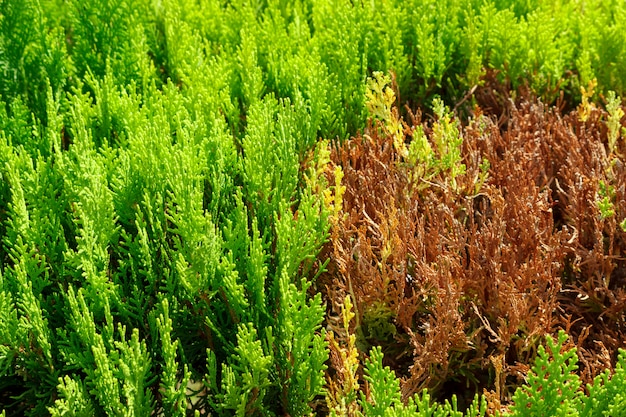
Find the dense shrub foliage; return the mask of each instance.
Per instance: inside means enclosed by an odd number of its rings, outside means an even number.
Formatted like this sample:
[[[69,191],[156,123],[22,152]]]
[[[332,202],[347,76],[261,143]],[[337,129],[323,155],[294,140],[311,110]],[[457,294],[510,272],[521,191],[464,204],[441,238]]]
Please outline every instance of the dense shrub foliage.
[[[623,407],[623,324],[624,176],[621,96],[626,88],[624,68],[625,7],[621,2],[444,0],[410,1],[16,0],[0,0],[0,407],[4,415],[57,416],[130,415],[482,415],[503,406],[518,416],[529,410],[616,415]],[[435,116],[431,123],[402,110],[405,103]],[[547,107],[553,103],[572,109],[568,114]],[[570,333],[572,346],[566,345],[559,328]]]
[[[626,248],[626,206],[622,109],[617,98],[610,95],[606,110],[584,105],[565,115],[530,98],[508,103],[506,128],[498,128],[495,119],[486,117],[477,105],[474,117],[463,127],[441,103],[435,104],[435,119],[422,122],[416,114],[410,124],[402,123],[393,108],[359,135],[334,150],[328,172],[343,172],[342,209],[331,229],[331,239],[324,252],[331,260],[318,284],[330,306],[329,324],[342,338],[330,346],[331,352],[349,344],[345,338],[355,336],[355,348],[364,353],[379,345],[388,363],[403,377],[401,387],[405,399],[427,388],[438,398],[465,391],[470,402],[474,394],[488,388],[492,408],[510,402],[513,391],[527,380],[526,372],[545,336],[564,328],[572,337],[581,360],[580,375],[586,383],[613,364],[626,338],[624,277],[626,266],[621,255]],[[354,304],[354,323],[346,328],[338,319],[347,295]],[[380,104],[391,91],[375,82],[370,98]],[[332,367],[343,369],[346,362],[331,354]]]

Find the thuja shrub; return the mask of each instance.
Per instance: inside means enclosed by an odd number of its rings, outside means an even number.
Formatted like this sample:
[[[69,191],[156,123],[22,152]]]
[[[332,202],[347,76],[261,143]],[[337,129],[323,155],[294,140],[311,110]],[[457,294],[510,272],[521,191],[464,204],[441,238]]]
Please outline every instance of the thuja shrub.
[[[573,338],[581,366],[577,373],[584,382],[614,366],[618,348],[623,347],[624,290],[620,280],[623,273],[624,227],[622,108],[616,96],[609,96],[606,110],[587,103],[565,115],[530,97],[510,103],[502,115],[486,115],[476,106],[472,119],[464,125],[440,103],[433,104],[436,112],[434,119],[421,121],[419,113],[405,123],[392,106],[393,93],[381,74],[369,84],[370,110],[375,117],[365,132],[333,150],[331,160],[343,172],[343,209],[333,221],[331,239],[324,252],[331,260],[318,285],[328,301],[328,322],[338,342],[331,344],[331,372],[342,373],[341,349],[355,350],[352,356],[362,363],[372,347],[380,346],[386,362],[401,379],[401,392],[405,401],[426,387],[435,398],[449,398],[452,393],[462,394],[457,401],[466,407],[475,393],[485,392],[492,412],[509,403],[515,388],[523,384],[543,338],[564,328]],[[346,295],[352,299],[355,317],[347,329],[339,320]]]
[[[14,0],[0,2],[0,260],[0,402],[9,415],[220,414],[306,414],[318,409],[327,355],[321,300],[311,286],[323,263],[317,255],[331,225],[343,225],[354,206],[354,178],[335,164],[331,176],[323,176],[330,146],[317,137],[346,138],[366,125],[368,88],[385,89],[385,79],[370,88],[365,80],[372,71],[394,69],[399,94],[414,103],[441,94],[451,102],[479,83],[486,68],[514,87],[530,77],[530,85],[549,100],[559,78],[574,86],[597,78],[597,91],[622,90],[621,57],[621,2],[592,8],[609,11],[602,19],[573,2],[551,8],[533,3],[466,1],[455,2],[245,1],[131,0],[67,1]],[[554,294],[567,287],[582,304],[572,313],[619,319],[621,298],[612,298],[610,282],[600,298],[578,275],[600,258],[609,274],[616,244],[605,249],[568,229],[552,237],[544,191],[529,192],[527,218],[542,218],[536,229],[521,229],[515,241],[504,241],[503,258],[523,247],[499,273],[506,285],[485,289],[478,277],[487,266],[487,248],[500,247],[505,221],[522,209],[487,180],[502,148],[465,160],[468,143],[479,149],[483,140],[460,141],[461,128],[441,101],[432,101],[437,123],[414,129],[415,143],[405,144],[405,127],[387,98],[365,141],[393,177],[408,174],[396,191],[399,201],[379,200],[380,213],[393,210],[382,228],[381,290],[402,294],[422,272],[431,284],[407,307],[384,297],[363,310],[363,300],[354,295],[358,333],[354,343],[363,349],[398,337],[397,360],[411,364],[417,355],[407,354],[402,337],[411,342],[429,370],[416,366],[405,374],[404,396],[432,383],[442,388],[456,362],[436,361],[452,350],[464,376],[503,352],[498,337],[513,346],[514,358],[530,358],[544,328],[553,327]],[[599,213],[603,225],[622,225],[619,104],[612,104],[607,127],[612,173],[579,195],[576,182],[560,181],[566,196],[594,196],[588,206]],[[430,213],[418,237],[429,245],[408,247],[404,288],[384,268],[405,255],[389,241],[415,193],[424,196],[414,212]],[[456,246],[470,235],[461,228],[467,218],[491,230],[482,252],[472,254],[476,276],[467,282],[449,278],[464,268]],[[428,329],[439,328],[425,319],[435,310],[439,321],[457,330],[429,355]],[[578,128],[604,126],[585,93]],[[562,288],[548,277],[563,262],[570,281]],[[477,309],[453,310],[466,287]],[[562,237],[585,248],[546,250]],[[460,323],[466,315],[477,333],[469,343]],[[369,373],[390,380],[373,354]],[[620,333],[606,333],[607,357],[618,343]],[[495,371],[504,385],[517,368]],[[532,190],[528,177],[507,185]],[[518,270],[527,270],[527,281],[513,282]],[[434,203],[442,194],[449,204],[444,211]],[[517,330],[528,311],[539,314]],[[583,337],[591,327],[571,328]],[[495,321],[512,310],[510,322]],[[337,295],[351,286],[339,281]],[[405,315],[398,326],[394,320],[400,309]],[[380,137],[390,139],[387,147],[377,145]],[[376,212],[363,211],[375,225]],[[485,310],[492,298],[499,307]]]
[[[310,412],[322,390],[327,349],[322,324],[324,311],[320,295],[310,296],[307,291],[319,265],[315,258],[327,235],[329,213],[322,190],[329,189],[314,161],[301,167],[298,121],[308,118],[307,109],[269,96],[251,106],[240,151],[223,119],[197,117],[194,106],[176,86],[146,89],[142,94],[115,84],[111,75],[102,79],[86,78],[89,88],[63,97],[48,88],[45,125],[36,121],[33,129],[21,114],[2,115],[2,122],[15,128],[3,130],[0,141],[1,211],[2,232],[0,290],[0,406],[10,415],[183,415],[196,412],[215,415],[276,414],[304,415]]]
[[[249,106],[269,93],[308,106],[312,124],[301,127],[311,147],[318,136],[347,138],[366,125],[365,80],[374,71],[394,71],[401,103],[428,104],[439,94],[449,104],[456,103],[481,84],[484,73],[495,72],[501,83],[509,83],[513,89],[529,85],[548,104],[564,91],[568,100],[579,102],[580,88],[596,78],[599,94],[612,90],[624,94],[623,53],[624,3],[594,0],[590,2],[561,1],[556,3],[495,0],[381,1],[356,2],[345,0],[270,1],[266,2],[166,0],[158,3],[145,0],[50,1],[13,0],[0,3],[0,93],[8,107],[17,100],[44,122],[47,85],[51,86],[54,94],[86,87],[80,83],[87,74],[102,78],[107,72],[121,85],[133,84],[141,94],[152,82],[161,88],[169,82],[188,91],[201,112],[205,100],[209,110],[219,109],[238,138],[243,138]]]

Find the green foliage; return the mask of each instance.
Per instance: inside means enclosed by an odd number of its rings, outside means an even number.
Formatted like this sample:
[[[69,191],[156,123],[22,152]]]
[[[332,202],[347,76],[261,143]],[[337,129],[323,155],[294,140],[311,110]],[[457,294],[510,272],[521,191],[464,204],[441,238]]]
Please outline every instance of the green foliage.
[[[289,415],[306,415],[310,402],[323,390],[325,363],[328,357],[324,335],[324,331],[320,329],[324,313],[321,303],[321,295],[317,294],[313,299],[307,301],[306,292],[311,284],[303,279],[300,290],[290,281],[284,268],[279,280],[279,287],[281,295],[278,319],[280,326],[276,326],[276,332],[275,347],[279,370],[277,377],[280,388],[279,398],[284,408]]]
[[[582,397],[582,406],[579,414],[582,416],[613,416],[617,417],[626,415],[626,388],[625,386],[626,382],[624,365],[626,365],[626,351],[621,350],[612,377],[608,370],[597,376],[592,384],[587,384],[588,396]]]
[[[172,340],[172,321],[169,317],[169,305],[167,299],[162,300],[162,312],[156,320],[157,326],[162,343],[162,357],[164,362],[160,386],[160,390],[163,396],[163,412],[168,415],[175,416],[184,416],[187,404],[186,391],[190,378],[190,373],[186,364],[179,370],[180,366],[177,362],[177,352],[179,345],[179,340]],[[182,373],[182,377],[179,381],[179,373]]]
[[[61,26],[48,27],[47,12],[42,2],[35,0],[18,0],[0,2],[0,93],[6,105],[20,97],[37,116],[45,120],[45,110],[47,87],[50,86],[56,92],[63,88],[73,71],[71,61],[67,56],[64,30]]]
[[[314,398],[322,393],[324,363],[327,356],[322,328],[323,310],[320,297],[308,298],[309,279],[317,272],[316,256],[328,232],[328,213],[322,189],[305,183],[299,168],[317,138],[322,116],[313,119],[311,103],[303,95],[278,100],[270,95],[250,104],[246,130],[241,139],[233,135],[231,120],[239,117],[229,95],[231,63],[217,57],[199,61],[189,54],[205,55],[192,21],[182,26],[185,16],[176,6],[163,11],[169,26],[164,35],[178,38],[169,51],[134,67],[126,64],[130,54],[143,54],[163,41],[140,13],[123,13],[134,4],[71,4],[68,11],[55,16],[55,22],[73,22],[70,53],[84,56],[65,93],[48,86],[40,117],[29,109],[35,105],[16,93],[0,112],[3,134],[0,143],[2,262],[0,297],[0,378],[3,406],[11,413],[34,415],[92,415],[147,414],[185,415],[194,409],[224,413],[307,414]],[[161,55],[175,81],[160,82],[153,72]],[[116,21],[116,34],[102,19],[108,12]],[[145,39],[132,34],[145,29]],[[94,50],[86,47],[98,36]],[[206,388],[198,388],[198,381],[206,381]]]
[[[53,407],[49,408],[50,416],[57,417],[65,416],[80,417],[94,416],[94,408],[85,386],[80,380],[73,379],[69,376],[65,376],[64,378],[59,380],[58,391],[61,398],[56,400]]]
[[[409,43],[413,48],[415,76],[420,82],[417,95],[431,98],[433,93],[443,87],[448,87],[450,72],[459,56],[458,51],[462,35],[461,17],[462,8],[469,5],[469,2],[449,1],[428,1],[424,2],[415,2],[415,8],[409,14]]]
[[[615,210],[613,202],[615,195],[614,187],[606,184],[603,180],[600,180],[598,184],[598,198],[596,203],[601,214],[602,219],[610,218],[615,215]]]
[[[382,353],[379,347],[371,350],[369,359],[366,363],[366,374],[365,379],[370,385],[370,401],[368,401],[364,393],[361,393],[360,401],[363,409],[364,415],[371,416],[385,416],[387,411],[392,408],[404,409],[401,399],[399,382],[394,373],[387,367],[383,369],[382,360]]]
[[[573,416],[578,414],[581,393],[579,392],[580,382],[578,376],[573,373],[577,368],[577,359],[575,347],[562,353],[564,343],[568,337],[562,330],[555,341],[550,335],[546,337],[547,351],[543,346],[539,347],[538,354],[531,372],[527,375],[527,385],[517,389],[513,397],[514,404],[511,408],[511,415],[516,416]]]
[[[462,160],[461,150],[463,143],[463,137],[460,132],[458,123],[440,99],[434,99],[433,105],[437,120],[433,123],[430,138],[427,137],[422,126],[416,127],[413,132],[413,137],[408,149],[406,160],[406,164],[409,169],[409,173],[412,184],[419,189],[427,187],[430,181],[439,175],[444,174],[441,179],[455,191],[457,187],[456,178],[465,173],[466,168]],[[480,182],[484,182],[489,167],[483,163],[481,167],[482,177],[477,179],[476,188]]]
[[[620,416],[625,415],[624,378],[624,367],[626,359],[626,353],[621,349],[612,377],[610,371],[606,370],[595,378],[592,384],[586,384],[587,396],[582,392],[579,377],[573,373],[577,368],[576,348],[564,349],[564,344],[568,337],[565,332],[560,331],[556,340],[549,336],[546,338],[547,350],[542,346],[539,347],[538,354],[531,372],[527,375],[527,384],[517,390],[513,398],[514,404],[507,415],[518,416],[550,415],[557,416]]]
[[[237,341],[237,346],[227,364],[222,364],[221,375],[221,384],[218,385],[217,365],[215,356],[209,349],[208,354],[209,375],[208,380],[209,391],[217,393],[213,397],[214,406],[219,415],[235,415],[239,416],[263,414],[267,413],[266,407],[262,404],[270,384],[269,374],[274,357],[264,354],[262,346],[252,325],[247,326],[243,325],[238,328]]]
[[[108,72],[118,84],[132,84],[142,92],[153,83],[159,86],[171,80],[176,86],[194,91],[195,99],[216,100],[232,129],[241,137],[246,115],[252,103],[271,93],[294,102],[301,100],[309,109],[312,124],[307,128],[313,136],[344,137],[365,125],[364,79],[374,71],[392,71],[399,101],[429,102],[438,95],[452,101],[460,99],[490,69],[497,70],[499,79],[511,81],[513,88],[526,83],[551,102],[562,88],[578,99],[578,87],[598,78],[600,91],[625,91],[621,47],[623,5],[619,2],[588,2],[583,5],[569,1],[555,3],[498,1],[389,1],[355,2],[328,0],[288,2],[273,1],[256,3],[170,0],[156,3],[145,0],[100,0],[87,3],[50,1],[13,0],[3,2],[0,38],[0,90],[7,106],[18,97],[43,121],[47,86],[51,85],[54,95],[79,85],[86,74],[102,77]]]
[[[365,364],[365,379],[369,388],[369,396],[361,394],[359,402],[363,411],[362,415],[370,417],[376,416],[383,417],[400,416],[431,417],[477,417],[486,415],[487,405],[484,397],[476,395],[473,401],[466,411],[458,410],[456,397],[453,396],[451,402],[447,401],[443,404],[432,403],[428,393],[425,389],[421,395],[416,395],[409,399],[408,403],[404,404],[401,398],[399,380],[390,369],[382,364],[383,357],[380,347],[370,350],[370,357]]]
[[[322,178],[329,145],[316,146],[320,137],[344,139],[365,126],[368,106],[378,100],[381,121],[403,149],[403,126],[389,104],[394,101],[432,102],[437,117],[430,140],[418,130],[405,156],[423,180],[443,172],[452,187],[463,172],[457,123],[443,103],[460,98],[490,67],[517,86],[529,75],[531,86],[551,100],[557,88],[598,78],[598,90],[624,93],[622,3],[559,4],[468,1],[265,1],[118,0],[78,1],[0,0],[0,352],[0,405],[8,415],[184,415],[199,411],[225,415],[306,415],[323,393],[325,363],[328,357],[322,300],[311,283],[324,264],[318,256],[331,222],[338,222],[342,196],[341,169],[335,170],[335,182]],[[386,414],[459,415],[454,403],[432,407],[426,394],[401,405],[396,382],[375,352],[368,366],[372,397],[360,398],[365,411]],[[371,324],[375,337],[392,337],[380,308]],[[618,141],[619,102],[609,100],[611,138]],[[475,415],[483,405],[475,402]]]

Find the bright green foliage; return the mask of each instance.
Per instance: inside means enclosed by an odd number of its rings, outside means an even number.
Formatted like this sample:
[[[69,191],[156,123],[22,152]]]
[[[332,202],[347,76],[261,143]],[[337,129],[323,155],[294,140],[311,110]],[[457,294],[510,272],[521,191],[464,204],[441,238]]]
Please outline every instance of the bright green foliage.
[[[574,51],[572,44],[574,34],[570,25],[563,25],[563,17],[574,14],[571,3],[550,2],[534,7],[526,12],[516,13],[515,8],[498,9],[497,6],[487,5],[483,6],[480,19],[486,41],[486,52],[493,51],[488,58],[492,67],[505,72],[507,77],[515,84],[529,83],[532,88],[542,92],[549,101],[554,100],[560,89],[566,88],[569,81],[565,76],[566,71],[573,67]]]
[[[299,170],[331,111],[321,105],[326,74],[300,61],[312,74],[303,85],[287,68],[277,67],[276,86],[291,76],[284,99],[265,93],[265,65],[252,85],[248,75],[232,75],[255,68],[242,56],[240,64],[212,50],[199,11],[184,3],[104,2],[70,2],[49,15],[39,3],[20,9],[14,3],[3,3],[4,42],[49,42],[44,38],[16,38],[11,25],[22,25],[26,37],[29,20],[10,13],[32,13],[41,24],[67,25],[68,48],[58,60],[69,72],[57,83],[44,64],[27,59],[30,49],[9,48],[12,55],[3,55],[2,96],[6,105],[0,109],[0,229],[2,233],[0,293],[0,373],[1,407],[12,413],[32,415],[185,415],[197,410],[226,414],[309,414],[314,399],[321,394],[327,353],[322,329],[323,311],[320,297],[308,297],[309,280],[317,271],[316,256],[327,235],[329,214],[322,189],[308,184]],[[255,48],[267,52],[272,40],[250,36],[240,50],[253,56]],[[259,21],[251,20],[251,30],[258,30]],[[235,95],[244,90],[245,102]],[[236,79],[247,84],[242,91]],[[311,184],[326,183],[315,177]]]
[[[322,193],[300,183],[299,156],[308,150],[298,140],[299,121],[308,117],[305,109],[268,97],[259,103],[261,121],[250,120],[259,143],[246,138],[241,152],[227,131],[225,120],[191,116],[194,104],[175,88],[155,89],[141,97],[129,88],[115,86],[108,74],[102,80],[88,79],[93,93],[77,91],[67,96],[65,116],[50,96],[48,109],[55,131],[42,133],[49,139],[49,157],[31,157],[39,151],[11,145],[13,131],[0,145],[2,164],[3,233],[0,314],[3,324],[0,334],[0,385],[16,402],[2,405],[12,412],[24,407],[29,415],[150,415],[154,410],[165,415],[186,415],[194,396],[194,407],[228,415],[237,410],[241,415],[267,413],[306,415],[314,398],[321,394],[327,353],[322,329],[323,310],[319,296],[309,300],[307,278],[316,272],[315,259],[328,231],[328,214]],[[192,395],[190,390],[206,377],[207,387]],[[69,137],[68,145],[58,136],[62,128]]]
[[[383,357],[380,347],[370,350],[370,356],[365,365],[365,379],[369,387],[368,397],[361,393],[360,404],[363,411],[362,415],[369,417],[386,417],[399,416],[408,417],[412,416],[417,417],[477,417],[485,415],[487,406],[485,398],[477,395],[466,411],[458,410],[456,397],[454,395],[451,402],[447,401],[443,404],[432,403],[429,395],[426,390],[410,399],[406,405],[401,400],[399,381],[393,372],[387,367],[383,367],[382,361]]]
[[[162,300],[162,312],[156,320],[157,326],[162,343],[162,357],[164,362],[160,386],[160,390],[163,395],[163,410],[167,415],[176,416],[184,416],[187,403],[186,396],[186,388],[190,379],[189,371],[186,364],[181,371],[177,358],[179,344],[179,340],[172,340],[172,321],[169,317],[169,307],[167,299]],[[182,377],[179,381],[179,372],[182,371]]]
[[[579,414],[582,416],[610,416],[615,417],[626,416],[626,371],[624,368],[626,364],[626,351],[621,350],[612,377],[608,370],[595,378],[593,385],[588,385],[587,388],[589,395],[582,398],[582,406]]]
[[[621,349],[613,375],[607,370],[595,378],[593,384],[587,384],[587,396],[583,393],[579,378],[573,373],[577,368],[576,348],[564,350],[564,344],[568,336],[561,330],[556,341],[549,336],[546,338],[547,350],[542,346],[539,347],[538,355],[532,370],[527,377],[528,383],[517,390],[513,398],[514,404],[507,415],[518,416],[621,416],[626,415],[626,407],[624,366],[626,363],[626,353]]]
[[[83,383],[79,380],[74,379],[69,376],[66,376],[59,381],[58,390],[60,398],[56,400],[54,406],[49,409],[51,416],[56,417],[66,416],[79,417],[89,417],[94,415],[94,407]]]
[[[148,20],[149,12],[148,5],[140,0],[98,0],[87,3],[76,0],[71,0],[67,6],[66,12],[67,23],[71,30],[71,55],[79,59],[74,59],[76,75],[80,77],[89,72],[99,77],[104,76],[108,69],[119,82],[142,81],[142,77],[154,76],[154,68],[146,57],[148,50],[148,37],[154,29]]]
[[[575,55],[576,66],[579,70],[581,85],[585,85],[595,77],[600,85],[607,90],[611,89],[616,91],[619,95],[623,95],[626,85],[623,77],[624,53],[625,44],[624,39],[625,33],[622,27],[626,12],[624,4],[620,2],[608,3],[596,1],[581,3],[575,2],[573,12],[577,17],[573,22],[572,28],[575,35],[574,39],[579,46],[579,52]]]
[[[384,416],[387,411],[393,407],[402,409],[404,406],[401,400],[399,381],[393,372],[387,367],[383,368],[382,363],[382,353],[379,347],[371,350],[369,359],[366,363],[367,374],[364,379],[370,384],[370,401],[368,401],[364,393],[361,393],[361,402],[364,414],[368,416]]]
[[[562,352],[563,346],[568,337],[566,333],[561,330],[556,341],[548,335],[546,339],[547,351],[543,346],[539,347],[538,354],[531,372],[527,375],[527,385],[517,389],[513,397],[514,404],[511,409],[511,415],[516,416],[574,416],[578,414],[581,393],[579,392],[580,384],[579,377],[573,373],[577,368],[577,358],[575,348]]]
[[[18,98],[43,121],[48,85],[55,94],[78,86],[88,73],[100,78],[109,73],[115,82],[145,91],[153,83],[160,87],[170,81],[189,92],[189,99],[215,102],[204,111],[221,111],[237,136],[243,136],[246,115],[251,105],[269,93],[307,106],[311,119],[306,136],[345,137],[365,124],[364,81],[374,71],[394,71],[399,101],[430,102],[438,94],[451,101],[459,100],[491,68],[515,87],[526,83],[551,102],[563,87],[577,99],[579,87],[596,78],[601,91],[615,90],[619,95],[624,92],[623,24],[626,7],[620,2],[522,2],[506,0],[385,1],[353,2],[342,0],[243,2],[168,0],[153,3],[146,0],[49,1],[29,0],[8,0],[1,3],[0,38],[0,94],[9,107]]]
[[[319,333],[324,313],[321,303],[320,293],[313,300],[307,300],[306,293],[310,283],[304,280],[300,283],[301,289],[297,288],[289,279],[285,268],[279,278],[280,301],[278,321],[282,325],[276,327],[276,356],[279,366],[279,372],[277,376],[281,390],[278,394],[281,403],[289,415],[305,415],[309,409],[308,404],[323,390],[325,363],[328,357],[323,331]]]
[[[462,7],[469,6],[469,2],[461,2],[452,0],[442,1],[429,0],[424,2],[415,2],[416,7],[409,14],[410,21],[408,35],[410,44],[414,49],[414,65],[416,76],[421,82],[417,92],[421,96],[426,96],[441,87],[448,87],[447,83],[451,81],[449,71],[459,56],[459,46],[462,36]]]
[[[210,390],[216,392],[212,401],[217,412],[222,415],[234,415],[241,416],[253,414],[267,414],[266,406],[262,404],[270,384],[269,374],[273,358],[264,354],[261,344],[253,327],[243,325],[238,328],[237,341],[237,346],[228,364],[223,364],[221,371],[221,384],[218,385],[217,365],[215,356],[209,349],[208,354],[209,377],[208,384]]]
[[[63,88],[72,72],[72,63],[67,57],[64,29],[56,25],[49,28],[47,18],[49,9],[54,7],[50,4],[37,0],[0,1],[0,94],[8,105],[18,96],[39,118],[45,118],[45,108],[47,88],[49,85],[56,92]]]
[[[408,148],[406,162],[413,185],[419,188],[427,187],[430,180],[443,173],[443,181],[454,190],[457,188],[456,178],[464,174],[466,168],[462,161],[461,150],[463,142],[463,137],[460,132],[458,123],[440,99],[434,99],[433,106],[437,119],[433,124],[430,139],[426,135],[422,127],[418,126],[414,131],[412,140]],[[483,178],[477,178],[477,186],[480,181],[484,181],[489,167],[485,164],[482,171]]]

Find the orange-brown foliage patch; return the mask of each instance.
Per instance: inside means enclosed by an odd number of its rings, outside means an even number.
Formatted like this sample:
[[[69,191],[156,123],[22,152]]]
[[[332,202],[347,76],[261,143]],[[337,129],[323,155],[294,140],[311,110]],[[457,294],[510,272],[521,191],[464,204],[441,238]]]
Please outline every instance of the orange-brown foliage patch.
[[[562,116],[557,108],[548,108],[533,98],[484,106],[500,113],[484,115],[478,105],[469,123],[462,127],[464,174],[456,179],[457,187],[450,187],[444,172],[427,184],[411,182],[411,168],[395,150],[392,139],[377,124],[333,151],[332,161],[344,170],[344,216],[335,223],[324,254],[330,258],[328,269],[319,281],[329,305],[328,327],[339,330],[340,305],[346,295],[353,297],[356,313],[354,332],[359,349],[364,356],[372,345],[382,345],[387,363],[402,377],[402,391],[405,398],[427,387],[440,399],[455,393],[463,400],[478,392],[488,392],[492,408],[505,404],[524,378],[544,336],[566,328],[579,351],[581,377],[587,381],[614,362],[617,348],[625,346],[626,235],[618,225],[626,216],[626,175],[623,156],[626,152],[623,138],[612,154],[607,148],[607,112],[594,108],[584,123],[576,110]],[[603,218],[597,204],[600,180],[613,186],[614,217]],[[420,123],[430,139],[432,123],[415,117],[411,126],[404,125],[407,144]],[[488,178],[477,191],[476,187],[483,157],[490,162]]]

